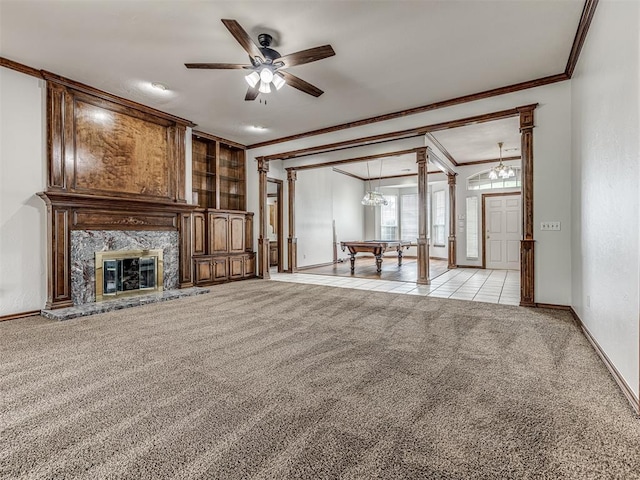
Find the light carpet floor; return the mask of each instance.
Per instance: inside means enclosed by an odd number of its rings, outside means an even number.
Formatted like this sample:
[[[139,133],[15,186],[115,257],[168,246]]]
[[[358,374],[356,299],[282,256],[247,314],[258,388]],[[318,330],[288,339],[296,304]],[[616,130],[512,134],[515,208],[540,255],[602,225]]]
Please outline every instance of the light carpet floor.
[[[210,294],[61,322],[33,318],[0,323],[0,477],[34,479],[247,479],[374,479],[640,479],[640,422],[567,312],[257,280],[214,286]]]

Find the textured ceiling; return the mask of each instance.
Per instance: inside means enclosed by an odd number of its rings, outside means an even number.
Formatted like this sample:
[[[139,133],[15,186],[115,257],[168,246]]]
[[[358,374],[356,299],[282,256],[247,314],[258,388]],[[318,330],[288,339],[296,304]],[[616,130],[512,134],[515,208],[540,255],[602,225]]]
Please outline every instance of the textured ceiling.
[[[317,1],[209,1],[1,0],[0,5],[0,55],[38,69],[44,69],[196,122],[200,130],[246,144],[250,144],[555,74],[564,71],[583,6],[583,0],[543,1],[539,0]],[[184,62],[218,62],[247,63],[248,57],[219,20],[223,18],[236,19],[255,39],[262,30],[276,34],[278,43],[274,48],[285,54],[329,43],[337,55],[311,64],[292,67],[290,72],[326,91],[317,99],[288,87],[265,97],[268,104],[243,101],[246,87],[241,70],[186,70]],[[448,132],[437,135],[454,156],[467,157],[464,147],[446,146]],[[169,90],[160,92],[149,89],[149,81],[166,84]],[[250,129],[254,125],[266,127],[262,132]]]

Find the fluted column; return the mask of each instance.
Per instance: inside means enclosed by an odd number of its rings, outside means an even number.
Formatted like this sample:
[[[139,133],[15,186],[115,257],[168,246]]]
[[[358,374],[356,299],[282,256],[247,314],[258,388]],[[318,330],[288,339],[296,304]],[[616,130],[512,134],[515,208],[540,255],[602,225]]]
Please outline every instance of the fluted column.
[[[416,161],[418,165],[418,196],[419,208],[418,223],[417,256],[418,272],[417,283],[426,285],[430,284],[429,271],[429,248],[427,234],[427,147],[421,147],[416,150]]]
[[[522,213],[523,223],[522,227],[523,237],[521,241],[521,259],[520,263],[521,275],[521,293],[520,306],[535,306],[534,287],[535,283],[534,258],[534,249],[535,243],[534,238],[533,209],[533,142],[534,112],[535,106],[529,106],[520,110],[521,156],[522,180]]]
[[[457,174],[448,173],[449,199],[450,208],[449,211],[449,226],[448,249],[448,268],[450,269],[457,268],[457,250],[456,227],[456,220],[457,216],[456,207],[456,178]]]
[[[267,233],[268,229],[267,200],[267,174],[269,170],[269,162],[262,157],[257,157],[258,164],[259,182],[259,223],[258,254],[258,275],[264,279],[270,279],[269,268],[269,241]]]
[[[297,270],[297,239],[295,236],[295,183],[297,179],[297,172],[292,169],[287,169],[288,193],[288,229],[289,233],[288,238],[288,271],[294,274]]]

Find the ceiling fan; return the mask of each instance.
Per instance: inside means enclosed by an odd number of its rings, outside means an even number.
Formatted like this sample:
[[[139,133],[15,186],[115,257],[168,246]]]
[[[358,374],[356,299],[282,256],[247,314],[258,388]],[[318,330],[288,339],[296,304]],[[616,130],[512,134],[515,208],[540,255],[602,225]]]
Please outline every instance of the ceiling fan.
[[[219,63],[184,63],[188,69],[245,69],[253,71],[245,77],[249,87],[244,100],[249,101],[255,100],[260,93],[270,93],[272,84],[278,90],[286,83],[295,88],[314,97],[318,97],[324,93],[322,90],[292,74],[287,71],[288,67],[309,63],[335,55],[333,48],[329,45],[317,47],[282,56],[276,51],[270,48],[273,39],[271,35],[264,33],[259,35],[258,39],[261,46],[256,45],[252,39],[236,20],[222,19],[223,23],[238,42],[249,55],[251,65]]]

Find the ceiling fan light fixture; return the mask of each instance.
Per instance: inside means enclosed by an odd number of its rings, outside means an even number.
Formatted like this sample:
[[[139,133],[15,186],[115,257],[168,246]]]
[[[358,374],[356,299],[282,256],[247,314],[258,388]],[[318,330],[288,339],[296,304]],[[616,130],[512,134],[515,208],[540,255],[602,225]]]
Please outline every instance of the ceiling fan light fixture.
[[[260,75],[255,71],[254,71],[249,74],[245,76],[245,79],[251,88],[255,88],[257,84],[260,79]]]
[[[268,84],[272,82],[274,78],[274,74],[272,70],[267,67],[265,67],[261,69],[259,76],[260,76],[260,80],[265,83]]]
[[[261,81],[260,84],[259,89],[258,89],[260,93],[270,93],[271,91],[270,84],[263,81]]]
[[[284,78],[280,75],[276,73],[273,77],[273,81],[272,82],[277,90],[279,90],[284,86],[286,82]]]

